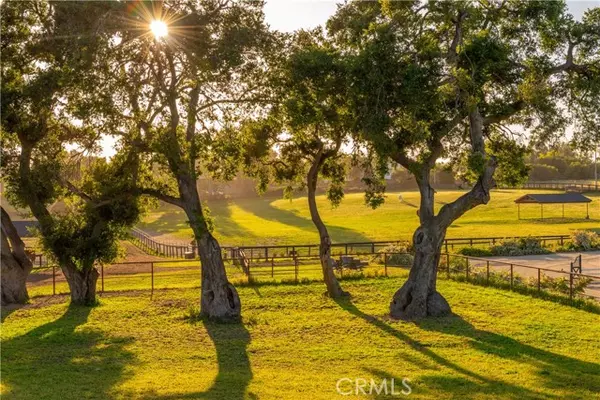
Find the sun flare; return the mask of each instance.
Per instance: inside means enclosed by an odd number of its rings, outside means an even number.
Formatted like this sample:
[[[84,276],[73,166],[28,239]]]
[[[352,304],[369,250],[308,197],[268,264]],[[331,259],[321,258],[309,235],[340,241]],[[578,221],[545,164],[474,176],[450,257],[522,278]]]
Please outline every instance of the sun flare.
[[[160,38],[164,37],[168,35],[168,28],[165,22],[164,22],[160,20],[153,20],[150,24],[150,28],[155,37],[156,38]]]

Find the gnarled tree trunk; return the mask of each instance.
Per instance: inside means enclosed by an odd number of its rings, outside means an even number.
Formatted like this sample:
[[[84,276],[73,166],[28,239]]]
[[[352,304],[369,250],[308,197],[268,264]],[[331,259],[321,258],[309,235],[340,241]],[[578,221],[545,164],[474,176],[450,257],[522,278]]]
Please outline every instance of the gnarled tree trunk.
[[[392,317],[411,320],[432,316],[441,316],[451,313],[450,305],[436,289],[437,270],[439,265],[441,249],[447,228],[457,219],[469,210],[478,205],[488,203],[490,199],[490,191],[495,185],[493,177],[497,164],[496,159],[492,156],[486,156],[483,132],[484,128],[483,120],[478,108],[474,108],[469,115],[469,128],[473,153],[479,153],[484,161],[484,165],[478,180],[471,190],[461,196],[453,202],[445,204],[436,216],[434,209],[435,192],[430,184],[430,173],[438,156],[442,152],[441,142],[433,150],[428,162],[413,168],[421,196],[419,214],[421,224],[413,236],[415,259],[407,281],[395,294],[390,305],[390,313]]]
[[[440,258],[440,254],[445,234],[445,230],[432,223],[418,227],[413,237],[415,257],[408,279],[404,284],[395,294],[390,306],[390,313],[392,317],[407,320],[412,320],[430,316],[441,316],[449,314],[451,310],[449,304],[436,289],[437,270]]]
[[[234,320],[239,319],[241,312],[241,302],[238,294],[234,286],[228,281],[224,264],[222,258],[222,252],[217,240],[208,231],[204,231],[197,240],[201,263],[201,276],[202,280],[201,295],[201,313],[207,317],[212,319],[223,320]]]
[[[29,274],[33,268],[33,263],[29,256],[25,250],[25,246],[18,233],[7,212],[0,206],[1,217],[1,305],[14,304],[23,304],[27,302],[29,298],[26,286],[26,281]]]
[[[63,264],[61,268],[69,286],[70,290],[71,304],[90,306],[96,304],[96,285],[99,275],[97,269],[93,267],[82,270],[77,269],[73,264]]]
[[[179,188],[184,210],[188,218],[196,240],[201,263],[201,292],[200,311],[202,315],[211,319],[224,321],[240,319],[241,314],[241,302],[236,288],[228,281],[220,247],[218,241],[210,234],[203,212],[196,186],[195,180],[190,176],[179,177]]]
[[[341,287],[334,273],[333,266],[333,260],[331,254],[331,240],[327,229],[320,216],[316,203],[316,191],[318,176],[318,172],[322,162],[321,158],[322,152],[320,151],[312,165],[307,176],[308,196],[309,207],[311,218],[319,233],[320,241],[319,253],[323,276],[327,289],[327,294],[333,298],[337,298],[348,295]]]

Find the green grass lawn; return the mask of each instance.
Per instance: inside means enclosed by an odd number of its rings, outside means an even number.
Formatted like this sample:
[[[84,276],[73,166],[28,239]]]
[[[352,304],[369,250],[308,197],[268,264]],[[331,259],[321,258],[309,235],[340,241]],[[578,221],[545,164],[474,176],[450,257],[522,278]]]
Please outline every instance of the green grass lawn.
[[[310,218],[306,198],[300,197],[293,200],[266,198],[239,199],[230,201],[215,201],[208,203],[215,223],[216,235],[222,245],[289,244],[317,243],[318,236]],[[521,214],[524,219],[518,220],[515,199],[532,190],[494,190],[489,205],[479,206],[465,214],[448,229],[447,237],[468,237],[565,234],[575,229],[600,229],[600,197],[596,195],[587,195],[594,200],[590,207],[591,220],[585,220],[585,205],[567,205],[565,211],[567,218],[562,220],[562,209],[560,205],[548,205],[544,207],[544,221],[539,220],[540,208],[534,205],[522,206]],[[398,201],[400,193],[389,193],[385,204],[374,211],[364,205],[363,195],[359,193],[347,194],[339,208],[333,209],[324,196],[319,196],[318,203],[324,220],[335,242],[409,239],[418,225],[417,208],[419,201],[418,192],[402,192],[403,202]],[[165,240],[190,242],[192,232],[187,225],[184,213],[176,207],[164,205],[148,215],[139,227]],[[460,191],[442,191],[437,194],[437,208],[461,195]]]
[[[409,378],[414,399],[596,399],[600,390],[600,316],[553,303],[499,290],[450,281],[439,281],[439,288],[449,301],[456,315],[417,323],[393,321],[386,318],[388,302],[405,277],[395,277],[346,282],[342,285],[353,294],[352,299],[337,302],[323,296],[323,283],[238,288],[243,304],[243,323],[223,325],[191,321],[184,317],[198,301],[198,289],[174,289],[157,291],[151,300],[148,291],[113,293],[102,296],[98,307],[90,308],[68,307],[65,297],[37,297],[27,307],[2,315],[2,399],[227,399],[329,399],[354,397],[336,395],[336,383],[340,378],[395,379],[397,389],[403,377]],[[345,382],[341,389],[348,390],[350,385]],[[359,398],[380,398],[374,395]]]

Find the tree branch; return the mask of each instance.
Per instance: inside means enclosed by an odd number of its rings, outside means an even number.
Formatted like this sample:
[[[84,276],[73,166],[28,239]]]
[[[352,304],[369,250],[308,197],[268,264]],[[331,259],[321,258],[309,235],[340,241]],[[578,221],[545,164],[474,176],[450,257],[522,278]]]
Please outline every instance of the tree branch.
[[[148,195],[155,198],[170,204],[183,208],[184,204],[181,198],[169,195],[164,193],[159,190],[150,188],[138,188],[137,191],[140,194]]]

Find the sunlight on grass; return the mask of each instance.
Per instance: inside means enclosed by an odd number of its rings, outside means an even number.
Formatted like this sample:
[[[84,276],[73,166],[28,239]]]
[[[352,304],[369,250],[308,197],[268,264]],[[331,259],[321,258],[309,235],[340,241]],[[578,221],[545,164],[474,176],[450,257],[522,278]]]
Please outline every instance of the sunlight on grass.
[[[300,197],[291,201],[278,198],[252,198],[227,201],[214,201],[209,203],[215,222],[215,234],[222,245],[289,244],[318,243],[318,236],[310,218],[306,198]],[[489,205],[478,206],[453,223],[448,230],[448,237],[466,237],[567,234],[576,229],[600,229],[600,196],[586,193],[594,201],[590,206],[591,220],[585,220],[585,205],[567,205],[565,210],[566,219],[562,219],[562,207],[558,205],[548,205],[544,207],[544,220],[539,220],[540,212],[539,206],[521,206],[522,220],[517,220],[517,208],[513,201],[523,194],[537,191],[525,190],[494,190]],[[334,242],[352,242],[382,240],[410,239],[418,225],[417,208],[420,198],[417,192],[389,193],[385,205],[375,210],[365,207],[362,193],[347,194],[340,207],[333,209],[324,196],[319,196],[317,200],[322,215]],[[165,240],[172,240],[188,242],[191,238],[191,232],[181,211],[171,206],[163,206],[158,210],[150,213],[139,227]],[[436,198],[436,210],[460,196],[463,192],[457,191],[440,191]],[[402,202],[398,199],[401,193]]]

